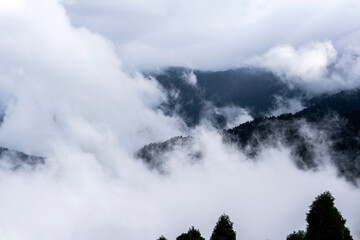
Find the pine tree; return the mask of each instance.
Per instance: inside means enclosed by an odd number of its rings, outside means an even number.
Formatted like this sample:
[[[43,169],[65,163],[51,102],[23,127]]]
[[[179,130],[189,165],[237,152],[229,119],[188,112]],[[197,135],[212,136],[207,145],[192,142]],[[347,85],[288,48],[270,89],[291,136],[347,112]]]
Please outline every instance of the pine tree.
[[[157,240],[167,240],[162,234]]]
[[[235,240],[236,238],[236,233],[233,229],[233,224],[230,220],[229,216],[225,214],[224,214],[220,216],[211,236],[210,240]]]
[[[187,233],[184,233],[177,237],[176,240],[205,240],[201,235],[199,230],[197,229],[196,229],[192,226],[188,231]]]
[[[334,205],[334,199],[330,192],[327,191],[317,197],[310,207],[310,210],[306,218],[307,223],[306,240],[343,240],[352,239],[350,232],[345,226],[346,221],[338,210]]]
[[[351,237],[350,230],[346,227],[345,226],[344,233],[344,239],[342,240],[353,240],[352,235]]]

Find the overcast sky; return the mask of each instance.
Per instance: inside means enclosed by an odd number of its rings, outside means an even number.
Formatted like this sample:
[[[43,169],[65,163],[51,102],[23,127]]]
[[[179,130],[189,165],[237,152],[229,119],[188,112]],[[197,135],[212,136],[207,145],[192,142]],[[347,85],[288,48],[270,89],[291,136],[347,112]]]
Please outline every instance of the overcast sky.
[[[227,0],[223,1],[209,0],[182,1],[178,0],[151,0],[119,1],[69,0],[62,1],[72,24],[77,27],[82,27],[101,34],[113,43],[116,52],[123,62],[124,70],[129,72],[155,69],[168,66],[182,66],[204,70],[221,70],[246,66],[263,67],[271,70],[287,81],[298,84],[309,92],[315,94],[359,87],[360,63],[360,47],[359,43],[360,33],[360,2],[356,0],[343,1],[339,0],[324,1],[320,0],[274,0],[270,1],[258,0]]]
[[[284,0],[273,0],[269,1],[261,0],[196,0],[192,1],[170,0],[128,0],[116,1],[74,0],[68,1],[65,5],[72,23],[79,27],[85,27],[93,31],[98,32],[112,40],[116,46],[119,53],[127,65],[142,68],[151,68],[170,65],[179,65],[205,69],[214,69],[234,67],[241,65],[245,59],[257,55],[261,55],[278,45],[287,44],[297,48],[315,41],[330,41],[339,52],[349,47],[358,46],[358,39],[360,35],[360,2],[356,0],[345,1],[341,0],[296,0],[292,1]]]

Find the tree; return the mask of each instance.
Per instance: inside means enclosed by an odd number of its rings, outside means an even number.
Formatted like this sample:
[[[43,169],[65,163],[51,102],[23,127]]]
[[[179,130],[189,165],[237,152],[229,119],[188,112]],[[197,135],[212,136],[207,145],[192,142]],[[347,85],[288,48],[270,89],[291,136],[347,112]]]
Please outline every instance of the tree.
[[[291,234],[288,235],[286,239],[289,240],[304,240],[306,235],[305,231],[300,230],[296,232],[295,231]]]
[[[162,234],[157,240],[167,240]]]
[[[312,204],[306,218],[307,223],[306,240],[343,240],[352,239],[349,229],[344,226],[346,221],[338,210],[334,205],[334,198],[331,193],[327,191],[316,197],[315,201]]]
[[[196,229],[192,226],[188,231],[187,233],[184,233],[177,237],[176,240],[205,240],[201,235],[199,230],[197,229]]]
[[[225,214],[224,214],[220,216],[211,236],[210,240],[235,240],[236,238],[236,233],[233,229],[233,224],[230,220],[229,216]]]
[[[346,227],[345,226],[344,233],[344,239],[342,240],[353,240],[352,235],[351,237],[350,230]]]

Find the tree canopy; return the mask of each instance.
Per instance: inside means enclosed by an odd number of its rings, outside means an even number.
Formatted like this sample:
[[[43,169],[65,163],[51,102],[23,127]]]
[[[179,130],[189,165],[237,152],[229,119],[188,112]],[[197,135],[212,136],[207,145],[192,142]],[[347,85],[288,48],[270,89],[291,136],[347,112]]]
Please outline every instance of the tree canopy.
[[[353,240],[349,230],[345,225],[346,221],[342,216],[338,209],[334,206],[334,198],[328,190],[316,197],[316,198],[310,206],[310,209],[306,216],[307,226],[306,232],[302,231],[294,232],[287,236],[287,240]]]
[[[339,210],[335,207],[334,198],[328,190],[315,198],[310,207],[309,211],[306,215],[307,226],[306,231],[301,230],[299,231],[295,231],[287,236],[286,240],[353,240],[349,229],[345,225],[346,221],[342,216]],[[210,240],[236,240],[236,233],[233,229],[233,222],[231,222],[229,216],[223,213],[219,218],[213,230]],[[205,240],[201,235],[200,231],[192,226],[187,232],[182,234],[175,239],[177,240]],[[162,236],[156,240],[166,240],[165,236]]]
[[[316,197],[315,201],[312,204],[306,218],[307,223],[306,240],[343,240],[351,238],[350,232],[345,226],[346,221],[338,210],[334,205],[334,198],[329,191],[327,191]]]
[[[210,238],[210,240],[235,240],[236,238],[236,233],[233,229],[233,224],[230,220],[229,216],[225,214],[224,214],[220,216],[216,225]]]
[[[205,240],[201,235],[199,230],[197,229],[196,229],[192,226],[188,231],[187,233],[184,233],[177,237],[176,240]]]

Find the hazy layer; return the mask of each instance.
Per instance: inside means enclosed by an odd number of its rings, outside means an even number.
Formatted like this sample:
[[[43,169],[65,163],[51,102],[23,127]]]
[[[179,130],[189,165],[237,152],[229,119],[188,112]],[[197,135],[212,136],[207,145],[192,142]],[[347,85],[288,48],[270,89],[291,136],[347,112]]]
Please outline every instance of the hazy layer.
[[[219,136],[212,130],[202,126],[190,133],[198,138],[197,145],[206,152],[202,161],[194,164],[181,152],[171,155],[168,167],[171,174],[165,177],[149,171],[138,161],[133,158],[133,152],[146,143],[168,139],[173,136],[189,133],[180,120],[165,116],[155,108],[164,98],[155,81],[147,81],[139,74],[128,75],[124,73],[117,49],[126,66],[135,63],[128,56],[157,64],[158,60],[135,45],[114,46],[113,42],[84,28],[74,28],[63,7],[55,0],[15,0],[0,3],[0,99],[5,111],[5,117],[0,129],[0,145],[28,153],[47,156],[47,163],[35,171],[25,170],[15,172],[0,167],[0,239],[87,239],[154,239],[162,234],[172,239],[194,224],[208,238],[217,219],[225,211],[234,222],[239,239],[282,239],[293,230],[305,228],[305,213],[314,197],[325,190],[330,190],[336,198],[336,204],[347,220],[355,239],[359,240],[360,212],[358,205],[360,198],[360,191],[336,176],[330,165],[317,173],[300,171],[289,160],[288,149],[265,149],[258,162],[249,162],[240,152],[222,144]],[[353,6],[343,5],[338,1],[317,1],[314,6],[326,5],[348,9],[344,24],[349,22],[349,30],[354,26],[352,12],[358,5],[352,0]],[[216,51],[210,52],[207,60],[225,50],[225,55],[207,66],[216,65],[226,57],[236,58],[221,42],[208,42]],[[146,12],[158,3],[159,10],[168,5],[164,2],[144,3],[126,1],[120,4],[128,4],[128,9],[142,9]],[[198,2],[193,6],[178,2],[181,8],[168,6],[174,11],[189,12],[193,17],[204,3]],[[258,11],[257,4],[246,3],[246,23],[251,24]],[[171,24],[157,29],[175,31],[175,26],[184,26],[181,21],[175,21]],[[214,21],[209,26],[219,35],[223,26]],[[228,40],[242,46],[254,39],[239,41],[241,30],[237,38]],[[337,35],[336,29],[343,29],[340,24],[322,34]],[[266,4],[264,10],[286,4],[276,0],[274,6]],[[176,34],[161,46],[172,43],[175,47]],[[336,10],[318,15],[325,16],[341,11]],[[167,39],[171,34],[164,37],[155,34],[155,39]],[[260,44],[259,49],[274,45],[270,42],[264,45]],[[262,16],[277,14],[278,10],[270,13],[265,11]],[[215,3],[209,6],[217,10],[219,4]],[[167,7],[159,13],[171,13]],[[168,64],[185,63],[165,60]],[[331,43],[325,42],[326,46],[332,50]],[[227,12],[219,11],[221,18]],[[254,28],[248,32],[256,35]],[[191,46],[186,52],[194,52]],[[238,13],[234,10],[228,17]],[[203,24],[192,30],[196,32]],[[177,55],[169,54],[174,60]],[[322,69],[326,64],[318,64]],[[289,14],[296,9],[290,8]],[[180,38],[179,42],[187,41]],[[232,31],[230,26],[226,31]]]

